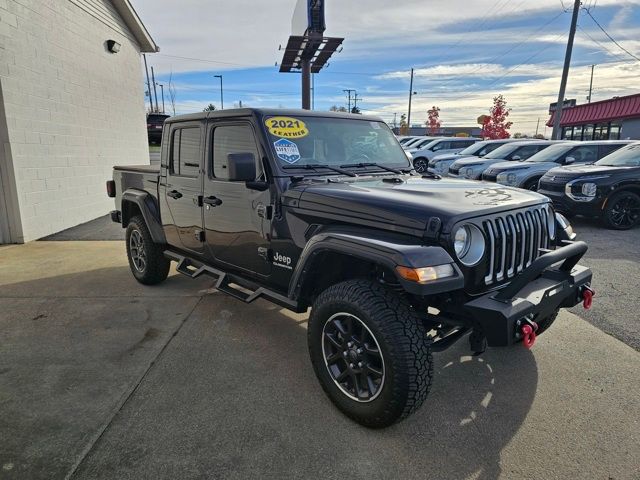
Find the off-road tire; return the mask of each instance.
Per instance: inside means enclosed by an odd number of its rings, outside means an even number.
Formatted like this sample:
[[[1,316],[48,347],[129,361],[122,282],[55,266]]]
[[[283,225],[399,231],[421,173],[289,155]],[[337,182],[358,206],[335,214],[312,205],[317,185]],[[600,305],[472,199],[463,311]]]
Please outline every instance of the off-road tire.
[[[126,241],[127,255],[131,271],[138,282],[147,285],[154,285],[163,281],[167,278],[170,267],[170,260],[164,257],[162,247],[154,242],[144,219],[140,214],[131,218],[126,229]],[[135,254],[132,244],[132,236],[141,240],[141,244],[145,260],[143,268],[139,268],[134,260]]]
[[[536,335],[540,335],[548,329],[549,329],[556,319],[558,315],[558,309],[553,314],[541,319],[537,319],[536,322],[538,326],[538,330],[536,331]]]
[[[428,164],[429,160],[428,159],[423,157],[420,157],[413,160],[413,165],[415,170],[419,173],[426,173],[428,169]]]
[[[636,217],[634,222],[632,219],[629,223],[617,224],[613,218],[614,210],[619,203],[626,200],[632,202],[637,207],[640,203],[640,196],[634,192],[628,191],[623,191],[614,194],[609,198],[603,213],[603,221],[605,226],[610,229],[619,230],[627,230],[637,226],[640,222],[640,217]]]
[[[308,345],[313,368],[326,394],[343,413],[360,424],[372,428],[383,428],[403,419],[418,409],[427,397],[431,384],[433,372],[432,354],[425,327],[413,308],[398,294],[373,281],[361,279],[347,281],[331,286],[319,295],[313,304],[308,326]],[[339,388],[326,366],[322,340],[325,325],[333,315],[343,312],[355,316],[370,330],[378,344],[384,360],[384,381],[377,396],[365,403],[352,399]]]

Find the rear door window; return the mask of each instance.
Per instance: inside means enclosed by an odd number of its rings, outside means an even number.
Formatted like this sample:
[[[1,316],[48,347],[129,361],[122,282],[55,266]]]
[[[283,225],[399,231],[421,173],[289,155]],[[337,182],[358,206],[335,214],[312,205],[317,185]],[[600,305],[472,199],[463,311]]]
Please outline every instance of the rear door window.
[[[201,132],[199,127],[191,127],[189,128],[182,128],[174,130],[172,138],[170,169],[172,175],[188,177],[198,177],[200,169],[201,147]]]

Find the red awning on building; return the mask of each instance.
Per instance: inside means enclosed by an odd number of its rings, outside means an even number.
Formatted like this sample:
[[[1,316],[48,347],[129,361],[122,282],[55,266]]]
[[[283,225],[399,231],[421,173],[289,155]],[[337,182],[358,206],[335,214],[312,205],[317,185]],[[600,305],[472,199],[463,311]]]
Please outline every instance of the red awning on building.
[[[620,97],[588,104],[584,104],[569,108],[564,108],[562,112],[561,123],[562,127],[567,126],[600,123],[629,118],[636,117],[640,118],[640,94]],[[547,122],[547,126],[553,126],[555,112]]]

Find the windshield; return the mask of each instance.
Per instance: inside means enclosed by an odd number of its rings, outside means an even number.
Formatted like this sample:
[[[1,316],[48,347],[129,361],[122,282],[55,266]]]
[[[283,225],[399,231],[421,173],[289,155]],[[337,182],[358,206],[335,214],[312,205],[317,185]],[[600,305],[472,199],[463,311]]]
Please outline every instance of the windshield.
[[[412,138],[409,142],[408,140],[404,145],[406,147],[412,147],[423,140],[425,140],[421,137],[414,137],[416,138]]]
[[[376,121],[323,117],[299,116],[294,117],[282,116],[273,116],[264,118],[264,124],[279,166],[285,166],[305,168],[305,165],[324,165],[337,166],[367,162],[373,162],[388,166],[411,167],[409,160],[390,129],[384,122]]]
[[[629,167],[640,166],[640,144],[633,144],[618,150],[598,161],[594,163],[599,166]]]
[[[499,143],[478,142],[473,144],[458,152],[458,155],[465,155],[484,156],[503,145]]]
[[[507,144],[497,148],[485,156],[484,158],[489,159],[498,159],[505,158],[514,151],[523,145],[511,144]]]
[[[554,162],[556,161],[565,154],[572,150],[576,145],[557,144],[559,145],[552,145],[541,151],[533,155],[525,161],[529,162]]]

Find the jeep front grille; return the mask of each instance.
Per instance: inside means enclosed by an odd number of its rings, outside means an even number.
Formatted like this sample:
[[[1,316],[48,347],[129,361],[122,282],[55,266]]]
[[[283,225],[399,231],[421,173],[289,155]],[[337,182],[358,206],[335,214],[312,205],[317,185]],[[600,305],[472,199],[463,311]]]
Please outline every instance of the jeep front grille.
[[[484,220],[481,223],[487,240],[486,261],[487,267],[484,278],[484,284],[490,285],[504,281],[513,277],[531,264],[541,254],[540,249],[546,249],[550,246],[548,210],[551,206],[546,206],[528,209]]]

